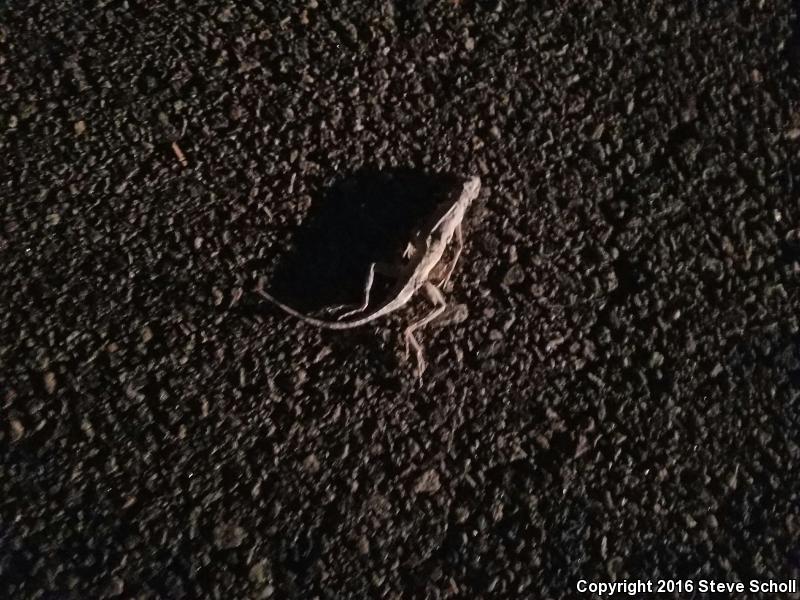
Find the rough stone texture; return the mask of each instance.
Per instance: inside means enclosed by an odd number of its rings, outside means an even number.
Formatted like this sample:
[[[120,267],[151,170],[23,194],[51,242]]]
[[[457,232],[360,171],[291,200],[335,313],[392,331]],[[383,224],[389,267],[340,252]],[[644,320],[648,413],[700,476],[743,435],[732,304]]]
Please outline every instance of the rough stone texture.
[[[577,578],[785,578],[799,569],[800,265],[798,38],[789,1],[623,2],[472,0],[247,2],[118,0],[77,3],[11,0],[0,9],[0,595],[7,598],[448,598],[571,598]],[[343,175],[390,167],[481,175],[486,190],[469,218],[467,244],[451,297],[468,308],[468,319],[423,333],[430,365],[422,385],[402,358],[398,334],[408,313],[351,333],[319,332],[262,305],[249,292],[259,276],[269,277],[310,207]],[[426,472],[436,473],[437,485],[414,492]]]

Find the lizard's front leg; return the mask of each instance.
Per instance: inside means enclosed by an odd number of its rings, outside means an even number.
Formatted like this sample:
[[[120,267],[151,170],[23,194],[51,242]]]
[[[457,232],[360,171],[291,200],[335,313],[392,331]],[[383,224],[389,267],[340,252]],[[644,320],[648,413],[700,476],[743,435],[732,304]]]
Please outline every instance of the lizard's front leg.
[[[454,235],[456,244],[455,255],[447,269],[439,284],[440,287],[444,288],[448,283],[455,269],[457,263],[462,253],[464,245],[462,225],[460,224],[456,227]]]

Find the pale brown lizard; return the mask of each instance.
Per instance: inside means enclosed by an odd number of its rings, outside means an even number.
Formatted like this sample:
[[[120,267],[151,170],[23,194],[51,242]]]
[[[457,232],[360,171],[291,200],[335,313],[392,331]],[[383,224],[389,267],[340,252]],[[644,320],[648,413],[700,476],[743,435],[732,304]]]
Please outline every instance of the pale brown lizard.
[[[338,320],[326,320],[307,315],[287,305],[260,288],[254,291],[289,314],[305,322],[318,327],[335,330],[350,329],[364,325],[393,312],[407,304],[418,290],[422,290],[434,305],[429,314],[408,326],[404,333],[407,352],[410,345],[414,348],[420,376],[426,367],[422,348],[413,333],[436,318],[445,310],[446,302],[440,288],[449,281],[463,248],[462,224],[466,212],[479,193],[481,184],[478,176],[465,179],[460,195],[454,200],[444,202],[437,206],[429,226],[420,230],[410,244],[406,255],[410,260],[399,267],[397,283],[388,296],[387,300],[369,312],[369,296],[376,268],[375,262],[370,267],[365,287],[364,303],[357,309],[341,315]],[[455,238],[457,245],[454,258],[437,286],[430,281],[432,273],[440,263],[449,244]],[[341,319],[365,312],[363,316],[345,320]]]

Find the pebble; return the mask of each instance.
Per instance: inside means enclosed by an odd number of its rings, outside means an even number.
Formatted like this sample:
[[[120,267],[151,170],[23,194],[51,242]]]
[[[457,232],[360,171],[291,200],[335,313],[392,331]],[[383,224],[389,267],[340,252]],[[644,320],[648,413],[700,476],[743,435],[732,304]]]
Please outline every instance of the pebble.
[[[218,525],[214,529],[214,542],[217,548],[224,550],[233,549],[239,547],[247,536],[246,531],[238,525],[233,523],[223,523]]]
[[[438,473],[435,469],[430,469],[422,474],[418,479],[414,487],[414,491],[418,494],[432,494],[438,492],[441,487],[440,477]]]
[[[523,282],[525,278],[525,273],[523,267],[519,264],[513,264],[506,272],[503,278],[503,284],[509,287]]]
[[[12,442],[16,442],[23,438],[25,433],[25,429],[22,423],[17,419],[13,418],[9,420],[10,432],[10,437]]]
[[[106,589],[106,597],[116,597],[122,595],[124,591],[125,587],[125,582],[119,577],[115,576],[111,578],[111,579]]]
[[[312,474],[314,474],[318,472],[320,468],[320,463],[316,455],[312,453],[305,458],[303,462],[303,466],[306,471]]]
[[[51,371],[47,371],[44,376],[44,385],[46,390],[49,394],[53,394],[55,391],[57,386],[57,382],[56,375]]]
[[[254,563],[249,570],[248,577],[251,582],[258,585],[265,583],[268,577],[269,561],[265,559],[263,559]]]

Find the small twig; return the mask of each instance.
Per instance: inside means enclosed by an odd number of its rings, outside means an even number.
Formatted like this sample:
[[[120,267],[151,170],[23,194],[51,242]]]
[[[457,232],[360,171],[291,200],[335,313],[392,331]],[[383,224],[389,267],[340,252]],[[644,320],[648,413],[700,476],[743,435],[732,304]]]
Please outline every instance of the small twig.
[[[172,149],[176,156],[180,164],[184,167],[188,167],[188,162],[185,156],[180,148],[176,142],[172,142]]]

